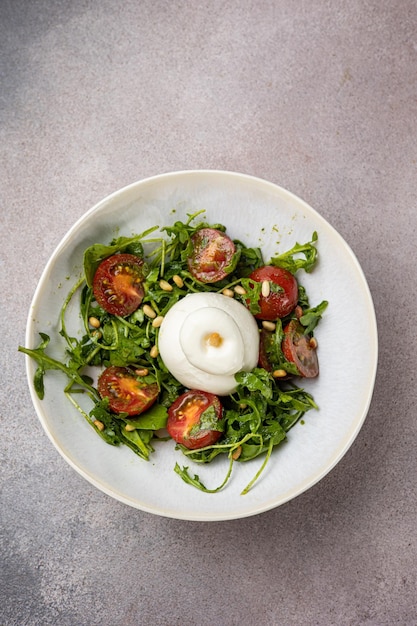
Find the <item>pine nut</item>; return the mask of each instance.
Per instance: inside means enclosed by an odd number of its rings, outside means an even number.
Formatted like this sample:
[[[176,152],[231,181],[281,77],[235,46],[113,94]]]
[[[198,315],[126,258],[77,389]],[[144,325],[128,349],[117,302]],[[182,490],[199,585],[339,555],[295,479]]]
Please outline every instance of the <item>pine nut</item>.
[[[98,430],[103,431],[105,427],[103,423],[101,421],[97,420],[96,419],[93,423],[96,427]]]
[[[159,355],[159,351],[157,346],[155,344],[151,349],[149,355],[150,353],[151,358],[155,358]]]
[[[99,328],[101,324],[99,319],[93,316],[91,316],[88,321],[89,321],[90,326],[97,329],[98,328]]]
[[[152,307],[147,304],[146,303],[143,307],[143,313],[148,317],[152,319],[156,317],[156,313],[153,309]]]
[[[234,297],[234,293],[233,290],[229,289],[230,288],[225,288],[222,292],[223,295],[229,297],[233,298]]]
[[[163,279],[161,279],[159,283],[160,288],[165,291],[172,291],[173,289],[172,285],[165,280]]]
[[[232,455],[231,455],[233,460],[237,460],[240,456],[242,452],[242,448],[243,447],[239,446],[233,451]]]
[[[266,321],[262,321],[262,325],[264,329],[269,331],[273,331],[276,329],[276,325],[275,322],[264,320]]]
[[[146,368],[140,368],[142,369],[137,369],[135,370],[135,374],[138,376],[147,376],[149,372],[150,371]]]
[[[182,288],[184,285],[183,279],[178,275],[174,275],[173,278],[174,283],[180,288]]]
[[[276,378],[282,378],[286,376],[287,376],[287,372],[283,369],[278,369],[273,372],[273,377]]]
[[[295,314],[298,320],[301,316],[302,318],[303,312],[303,310],[302,309],[298,304],[295,309]]]
[[[311,337],[313,338],[310,338],[309,343],[310,348],[315,349],[318,347],[318,343],[315,337]]]
[[[246,294],[246,291],[242,285],[236,285],[234,288],[235,293],[239,294],[237,295],[242,295]]]
[[[136,427],[134,425],[130,424],[126,424],[125,426],[125,430],[128,432],[134,432],[132,431],[136,430]]]
[[[264,280],[262,283],[261,292],[263,297],[266,298],[270,295],[270,283],[268,280]]]
[[[155,317],[152,323],[152,327],[157,328],[159,328],[161,325],[163,321],[164,317],[162,316],[159,316]]]
[[[205,337],[206,344],[212,347],[216,347],[217,348],[221,346],[223,342],[223,338],[220,334],[216,332],[211,333]]]

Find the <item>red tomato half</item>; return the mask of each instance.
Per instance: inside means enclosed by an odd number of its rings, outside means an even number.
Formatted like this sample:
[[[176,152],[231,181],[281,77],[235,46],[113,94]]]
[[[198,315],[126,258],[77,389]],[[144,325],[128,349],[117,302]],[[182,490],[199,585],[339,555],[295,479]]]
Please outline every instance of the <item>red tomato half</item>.
[[[259,301],[259,305],[262,311],[254,316],[259,319],[272,321],[287,316],[295,307],[298,300],[298,285],[295,277],[285,269],[273,266],[264,266],[255,270],[251,273],[249,278],[257,282],[269,281],[269,295],[265,296],[261,294]]]
[[[215,421],[221,419],[223,411],[219,398],[215,395],[207,392],[195,390],[191,390],[183,394],[172,404],[168,410],[167,430],[170,436],[178,443],[192,450],[202,448],[214,444],[221,436],[223,432],[209,428],[210,422],[213,426]]]
[[[142,301],[144,294],[142,283],[143,279],[143,260],[134,255],[126,253],[121,253],[110,256],[100,263],[95,273],[93,281],[93,293],[99,305],[109,313],[123,317],[131,314],[138,308]]]
[[[227,235],[222,232],[212,228],[203,228],[195,233],[191,238],[193,245],[193,253],[188,259],[188,268],[192,275],[198,280],[204,283],[213,283],[221,280],[227,276],[227,272],[223,271],[225,267],[229,266],[236,251],[234,243]]]
[[[309,336],[304,335],[304,327],[296,320],[291,320],[288,325],[284,328],[284,338],[282,344],[282,350],[284,355],[287,360],[295,364],[301,376],[308,378],[313,378],[319,375],[319,368],[316,345]]]
[[[99,393],[102,398],[109,398],[109,406],[111,410],[116,413],[124,412],[131,416],[140,414],[147,410],[156,401],[159,391],[157,383],[146,383],[134,374],[133,371],[125,367],[109,366],[100,376],[98,382],[98,389]]]

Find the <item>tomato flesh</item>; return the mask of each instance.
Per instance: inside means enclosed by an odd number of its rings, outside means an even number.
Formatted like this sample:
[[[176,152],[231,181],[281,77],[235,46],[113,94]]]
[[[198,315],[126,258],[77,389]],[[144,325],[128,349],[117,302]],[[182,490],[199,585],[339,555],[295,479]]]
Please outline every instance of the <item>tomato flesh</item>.
[[[131,416],[140,414],[147,410],[156,400],[158,396],[159,390],[157,383],[147,383],[139,377],[135,375],[133,371],[126,367],[110,366],[100,376],[98,382],[98,390],[101,397],[109,399],[109,407],[112,412],[119,413],[124,412]]]
[[[110,256],[100,263],[95,273],[93,281],[93,290],[94,296],[100,306],[109,313],[123,317],[127,316],[134,312],[140,305],[144,296],[144,292],[142,284],[143,278],[143,260],[134,255],[126,253],[121,253]]]
[[[259,354],[259,358],[258,362],[259,366],[268,371],[272,371],[272,365],[268,356],[268,349],[271,344],[273,340],[273,333],[264,329],[262,329],[260,333]]]
[[[210,393],[197,390],[190,390],[178,397],[168,410],[167,430],[170,436],[178,443],[192,450],[202,448],[214,444],[221,437],[222,432],[209,427],[214,425],[222,417],[223,409],[219,399],[216,395]]]
[[[284,355],[287,360],[295,364],[298,370],[300,376],[307,378],[313,378],[318,376],[319,372],[319,367],[316,346],[311,340],[310,336],[304,334],[304,329],[298,320],[291,320],[284,329],[284,338],[282,344],[282,350]]]
[[[229,266],[236,251],[235,245],[231,239],[221,231],[211,228],[202,228],[194,234],[191,238],[193,246],[193,251],[191,255],[188,259],[188,267],[191,274],[198,280],[204,283],[213,283],[221,280],[229,274],[225,271],[225,267]]]
[[[250,279],[257,282],[269,281],[269,295],[265,296],[261,294],[258,303],[261,309],[259,313],[255,314],[256,318],[262,320],[273,321],[286,316],[292,312],[296,305],[298,300],[298,285],[295,276],[285,269],[273,266],[263,266],[253,271],[250,275]]]

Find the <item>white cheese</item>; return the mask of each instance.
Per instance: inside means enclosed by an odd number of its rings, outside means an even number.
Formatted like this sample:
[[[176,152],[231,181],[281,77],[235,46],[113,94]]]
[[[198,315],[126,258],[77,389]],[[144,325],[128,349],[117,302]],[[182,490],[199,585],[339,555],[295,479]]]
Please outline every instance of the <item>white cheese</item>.
[[[257,324],[253,316],[241,303],[224,295],[209,292],[189,294],[170,309],[164,319],[160,328],[158,345],[161,357],[166,366],[177,380],[190,389],[197,389],[220,395],[227,395],[236,390],[235,374],[240,371],[249,371],[257,365],[259,349],[259,333]]]

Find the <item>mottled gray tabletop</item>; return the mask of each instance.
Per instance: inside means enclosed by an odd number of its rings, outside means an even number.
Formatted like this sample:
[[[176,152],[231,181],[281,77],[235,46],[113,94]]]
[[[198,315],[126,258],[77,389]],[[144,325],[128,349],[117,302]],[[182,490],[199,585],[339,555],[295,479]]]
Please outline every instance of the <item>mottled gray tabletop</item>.
[[[1,335],[2,339],[1,424],[1,504],[0,625],[48,625],[279,625],[417,625],[416,564],[417,539],[416,468],[417,399],[416,362],[417,45],[415,0],[324,1],[250,0],[222,2],[75,0],[4,0],[0,3],[1,89],[0,167],[1,193]],[[18,344],[23,343],[30,301],[48,258],[71,225],[100,199],[129,183],[159,173],[186,169],[225,169],[254,175],[284,186],[308,202],[342,234],[360,260],[374,300],[379,330],[379,366],[371,408],[360,434],[341,462],[318,484],[289,503],[255,517],[214,523],[181,521],[145,513],[118,502],[93,487],[66,463],[47,439],[32,405]],[[355,368],[355,354],[346,354],[346,368]]]

